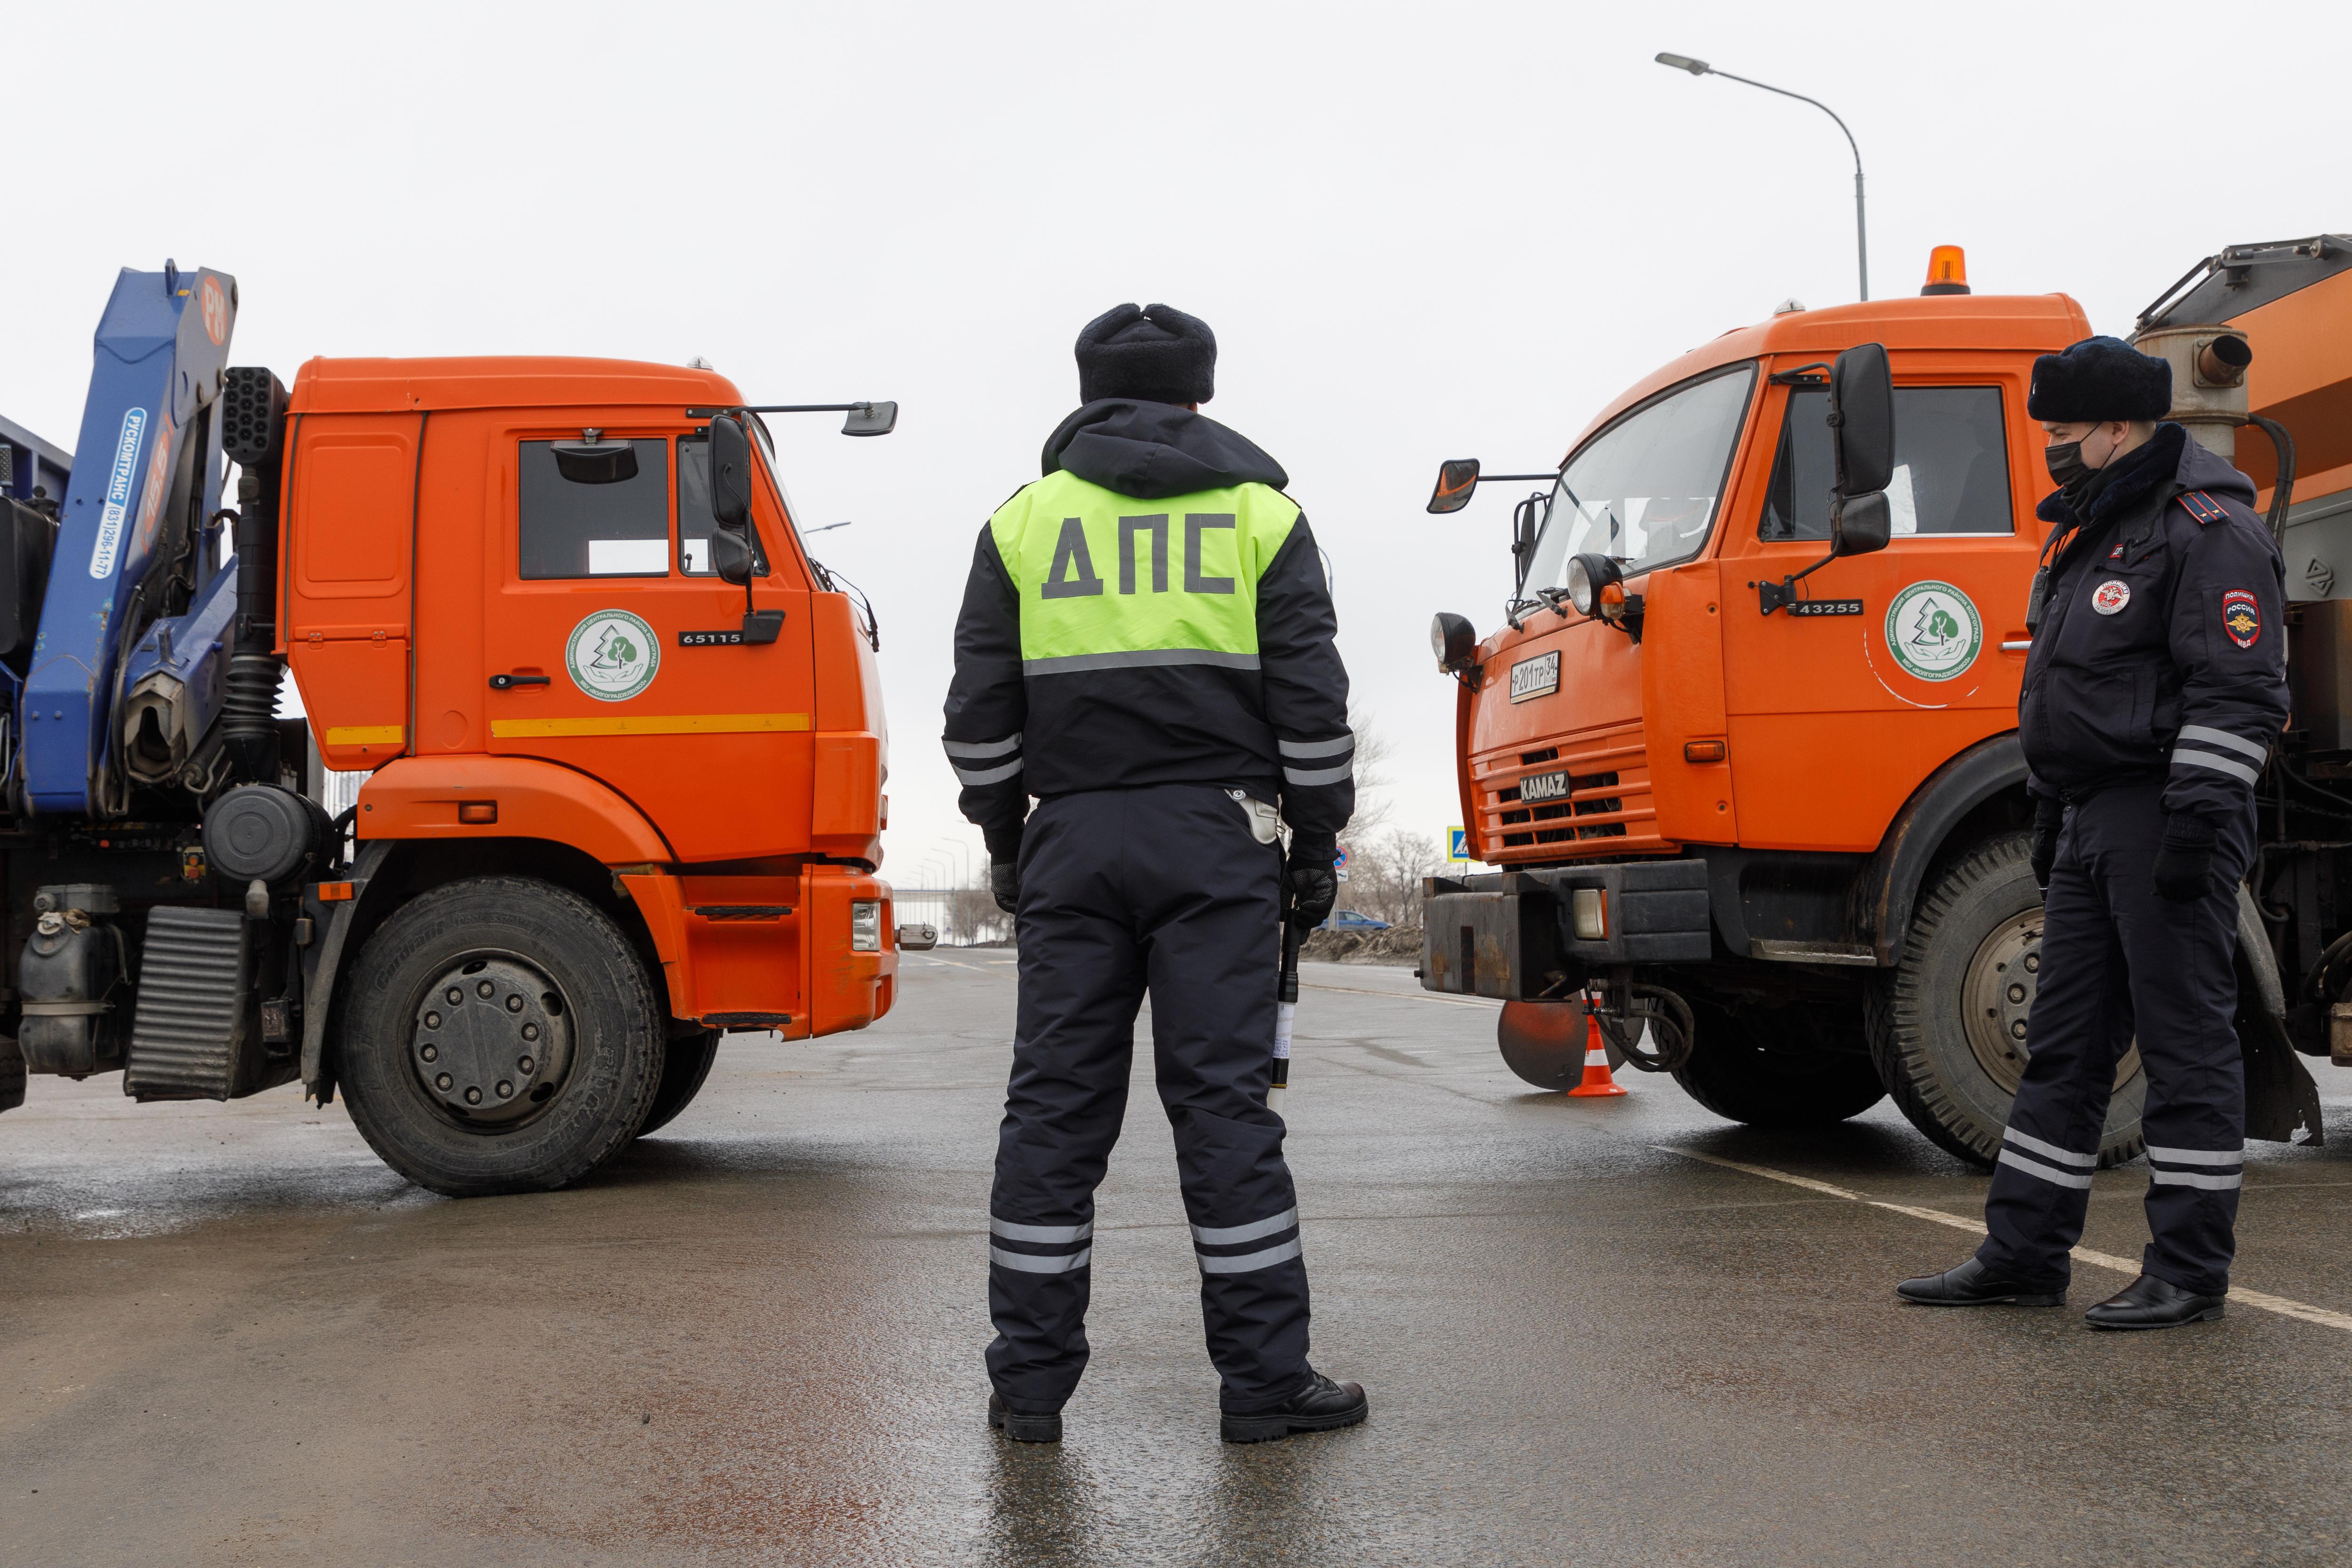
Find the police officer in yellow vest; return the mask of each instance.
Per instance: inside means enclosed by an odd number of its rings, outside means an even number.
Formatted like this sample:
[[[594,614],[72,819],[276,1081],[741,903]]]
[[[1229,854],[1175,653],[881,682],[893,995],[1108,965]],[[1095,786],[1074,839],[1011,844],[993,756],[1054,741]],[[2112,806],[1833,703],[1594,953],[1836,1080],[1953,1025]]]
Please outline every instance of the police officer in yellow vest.
[[[1150,993],[1159,1091],[1175,1135],[1226,1440],[1254,1442],[1359,1423],[1369,1407],[1361,1387],[1324,1378],[1308,1364],[1308,1299],[1296,1196],[1283,1155],[1284,1122],[1267,1107],[1282,918],[1319,924],[1336,894],[1336,837],[1354,807],[1347,677],[1333,643],[1336,622],[1314,540],[1279,465],[1249,441],[1196,412],[1213,394],[1215,340],[1205,323],[1166,306],[1121,305],[1088,324],[1076,341],[1082,402],[1045,443],[1042,477],[1013,495],[981,531],[960,621],[943,737],[967,816],[984,831],[997,901],[1016,915],[1020,985],[1013,1061],[991,1200],[991,1424],[1019,1441],[1053,1441],[1089,1354],[1084,1325],[1094,1252],[1094,1195],[1124,1115],[1139,1004]],[[1293,831],[1286,866],[1277,819]]]

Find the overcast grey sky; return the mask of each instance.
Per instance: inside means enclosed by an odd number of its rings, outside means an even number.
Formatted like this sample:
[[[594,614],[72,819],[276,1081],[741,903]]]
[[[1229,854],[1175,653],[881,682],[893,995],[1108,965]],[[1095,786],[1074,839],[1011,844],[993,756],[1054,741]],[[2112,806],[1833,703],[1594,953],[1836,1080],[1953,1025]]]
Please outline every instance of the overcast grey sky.
[[[241,281],[236,360],[291,374],[311,354],[578,353],[717,364],[758,402],[898,398],[898,435],[846,442],[823,419],[781,424],[785,476],[808,526],[856,519],[814,543],[876,601],[894,739],[889,872],[904,884],[947,839],[970,843],[936,740],[954,615],[978,526],[1035,467],[1043,438],[1076,401],[1072,338],[1111,303],[1163,300],[1207,319],[1223,349],[1212,413],[1285,463],[1335,568],[1343,649],[1362,706],[1394,740],[1394,822],[1436,834],[1454,821],[1452,686],[1431,668],[1424,627],[1438,608],[1493,628],[1509,581],[1503,497],[1445,520],[1421,512],[1439,458],[1476,455],[1496,468],[1550,466],[1599,406],[1662,361],[1794,296],[1815,307],[1854,298],[1851,161],[1835,125],[1807,106],[1651,63],[1665,48],[1825,99],[1853,130],[1870,177],[1874,292],[1915,292],[1933,244],[1964,245],[1978,292],[2070,292],[2107,331],[2221,245],[2352,229],[2340,82],[2352,27],[2344,5],[826,5],[19,7],[0,120],[15,178],[0,412],[59,443],[75,438],[97,317],[121,266],[211,265]]]

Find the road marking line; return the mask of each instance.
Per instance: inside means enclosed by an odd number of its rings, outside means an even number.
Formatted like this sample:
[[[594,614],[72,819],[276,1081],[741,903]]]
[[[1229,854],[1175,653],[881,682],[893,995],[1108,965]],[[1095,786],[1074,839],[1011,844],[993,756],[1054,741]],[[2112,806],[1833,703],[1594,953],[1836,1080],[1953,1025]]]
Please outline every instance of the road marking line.
[[[1301,979],[1300,984],[1305,988],[1377,996],[1397,999],[1414,999],[1449,1005],[1480,1008],[1499,1007],[1500,1003],[1486,998],[1467,998],[1436,995],[1415,991],[1412,992],[1336,986]]]
[[[1655,1150],[1931,1222],[1980,1236],[1986,1233],[1981,1222],[1944,1212],[1877,1199],[1811,1178],[1669,1145],[1650,1145]],[[2352,1315],[2232,1284],[2228,1293],[2229,1301],[2352,1333]],[[2071,1254],[2075,1260],[2137,1278],[2142,1266],[2137,1261],[2077,1246]]]
[[[938,957],[929,952],[919,955],[929,963],[939,964],[988,976],[992,971],[980,966]]]

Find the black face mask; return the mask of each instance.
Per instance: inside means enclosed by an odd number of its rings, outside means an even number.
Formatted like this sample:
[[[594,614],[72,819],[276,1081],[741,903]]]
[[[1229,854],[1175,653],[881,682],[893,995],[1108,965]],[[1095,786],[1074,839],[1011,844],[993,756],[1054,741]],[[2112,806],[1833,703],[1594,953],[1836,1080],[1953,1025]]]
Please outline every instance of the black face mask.
[[[2063,488],[2085,478],[2096,472],[2083,461],[2080,453],[2081,442],[2076,441],[2047,445],[2044,450],[2045,465],[2052,480]]]

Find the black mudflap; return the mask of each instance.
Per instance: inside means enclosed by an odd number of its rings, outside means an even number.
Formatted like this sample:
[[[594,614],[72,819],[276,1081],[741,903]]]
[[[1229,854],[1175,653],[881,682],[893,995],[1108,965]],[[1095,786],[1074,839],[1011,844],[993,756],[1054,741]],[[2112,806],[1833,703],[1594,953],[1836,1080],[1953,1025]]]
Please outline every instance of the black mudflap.
[[[22,1106],[26,1096],[26,1067],[16,1040],[0,1035],[0,1112]]]
[[[225,1101],[247,1087],[238,1081],[252,1076],[252,1064],[241,1059],[257,1051],[257,1029],[250,1004],[248,922],[236,911],[163,904],[150,912],[140,963],[134,1021],[125,1070],[125,1092],[140,1100],[206,1098]]]

